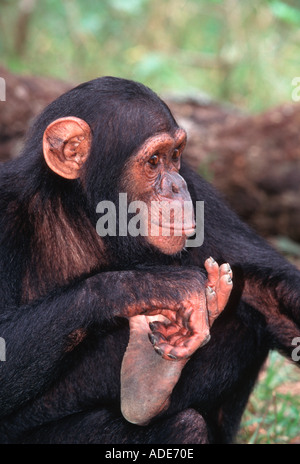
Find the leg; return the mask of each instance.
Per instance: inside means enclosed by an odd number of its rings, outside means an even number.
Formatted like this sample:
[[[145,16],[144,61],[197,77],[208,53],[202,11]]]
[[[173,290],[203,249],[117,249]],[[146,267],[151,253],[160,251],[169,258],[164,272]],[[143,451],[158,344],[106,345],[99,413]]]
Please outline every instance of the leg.
[[[172,322],[166,323],[164,318],[156,316],[135,316],[130,319],[130,340],[122,362],[121,375],[121,409],[124,416],[128,421],[135,424],[144,425],[148,424],[150,420],[164,410],[168,408],[171,394],[181,374],[183,368],[194,351],[190,351],[190,356],[182,358],[178,356],[182,346],[188,346],[190,332],[186,321],[182,321],[182,325]],[[195,329],[200,333],[198,348],[208,342],[207,331],[214,321],[224,308],[228,300],[232,288],[231,269],[226,263],[220,267],[214,260],[209,259],[205,264],[208,274],[205,307],[199,311],[200,317],[196,318],[197,325]],[[161,357],[156,354],[161,354],[160,345],[163,345],[168,357]],[[148,340],[149,330],[149,321],[152,332],[150,339],[154,346],[155,352]],[[166,350],[166,345],[170,346]],[[153,318],[157,319],[154,323]]]
[[[187,409],[169,418],[160,420],[149,426],[145,427],[140,427],[129,423],[119,416],[107,410],[102,410],[78,414],[67,417],[57,422],[48,424],[29,434],[18,443],[25,444],[194,444],[207,443],[207,426],[202,416],[193,409]]]

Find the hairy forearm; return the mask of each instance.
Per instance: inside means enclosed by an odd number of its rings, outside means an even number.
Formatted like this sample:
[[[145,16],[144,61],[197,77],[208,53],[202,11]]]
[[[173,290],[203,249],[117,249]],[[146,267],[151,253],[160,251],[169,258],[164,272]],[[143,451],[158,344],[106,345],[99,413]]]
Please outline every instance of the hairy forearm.
[[[0,335],[6,341],[6,361],[0,364],[1,383],[0,388],[0,407],[1,415],[5,415],[45,388],[56,376],[62,361],[68,354],[69,336],[78,329],[86,329],[93,324],[100,325],[116,317],[129,317],[133,315],[146,313],[168,307],[176,310],[184,294],[198,289],[204,277],[193,269],[171,268],[161,269],[158,274],[158,269],[104,273],[97,274],[29,305],[3,310],[0,325]]]

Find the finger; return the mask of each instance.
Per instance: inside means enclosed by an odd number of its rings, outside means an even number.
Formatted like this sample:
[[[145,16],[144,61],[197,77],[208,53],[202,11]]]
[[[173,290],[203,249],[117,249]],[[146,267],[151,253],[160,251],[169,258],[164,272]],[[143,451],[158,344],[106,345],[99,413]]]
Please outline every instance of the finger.
[[[182,328],[181,330],[175,333],[174,333],[170,336],[168,336],[167,340],[169,344],[175,347],[176,346],[185,345],[185,343],[191,336],[191,335],[186,329]]]
[[[220,266],[219,271],[219,278],[226,274],[230,276],[232,279],[232,270],[230,265],[228,264],[230,263],[224,263]]]
[[[164,359],[169,360],[178,361],[183,359],[185,359],[179,356],[179,357],[171,353],[174,347],[166,342],[160,341],[162,342],[153,344],[153,347],[156,353]],[[149,334],[150,341],[152,342],[151,337],[152,334]]]
[[[217,318],[221,311],[218,306],[218,298],[217,294],[214,290],[214,289],[210,287],[206,287],[205,291],[206,297],[208,315],[209,321],[209,325],[211,326],[214,320]]]
[[[207,285],[214,288],[216,286],[219,279],[219,267],[217,262],[211,257],[206,260],[204,264],[208,275],[207,280]]]
[[[176,322],[177,316],[178,311],[176,310],[162,309],[164,310],[161,310],[160,314],[166,318],[169,322],[174,323]]]
[[[170,349],[175,346],[180,345],[185,345],[191,336],[190,335],[188,336],[184,333],[183,333],[179,331],[167,338],[162,332],[156,332],[148,333],[148,337],[153,347],[158,347],[156,346],[164,345],[164,346],[165,351],[168,347],[166,346],[169,345]]]
[[[157,332],[153,333],[148,333],[148,337],[150,341],[153,346],[154,347],[155,347],[161,344],[167,343],[167,341],[163,334],[160,332]]]
[[[152,338],[149,333],[150,342],[154,345],[161,343],[159,342],[164,342],[170,345],[175,346],[182,344],[191,336],[188,330],[183,327],[179,327],[174,324],[169,324],[167,325],[163,323],[157,322],[159,321],[154,321],[149,324],[151,330],[153,335]]]
[[[160,350],[161,349],[163,357],[171,355],[177,359],[186,359],[190,357],[197,349],[207,343],[210,337],[209,330],[208,315],[205,307],[191,313],[189,324],[190,323],[191,327],[196,327],[191,333],[190,337],[178,337],[177,340],[176,346],[170,349],[170,345],[166,346],[159,345]]]
[[[154,332],[161,332],[166,338],[171,336],[175,333],[177,333],[180,329],[177,324],[168,324],[157,321],[154,321],[149,324],[149,326],[151,331]]]
[[[199,348],[203,346],[209,341],[210,337],[209,331],[201,334],[196,334],[187,339],[182,339],[183,344],[174,347],[168,344],[162,345],[164,344],[160,344],[156,347],[160,350],[161,356],[166,359],[170,358],[171,359],[181,360],[190,358],[195,351]]]
[[[224,274],[221,278],[220,276],[219,284],[218,293],[217,291],[218,308],[220,312],[224,309],[228,301],[233,285],[232,277],[231,276],[229,272],[228,274]]]

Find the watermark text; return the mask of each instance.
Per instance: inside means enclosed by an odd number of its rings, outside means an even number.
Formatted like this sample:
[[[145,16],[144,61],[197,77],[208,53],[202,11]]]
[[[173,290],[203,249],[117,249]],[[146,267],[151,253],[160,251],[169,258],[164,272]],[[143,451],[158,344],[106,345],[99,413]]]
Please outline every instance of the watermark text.
[[[6,361],[6,343],[4,339],[5,338],[0,337],[0,361]]]
[[[6,101],[6,83],[4,78],[0,77],[0,101]]]
[[[297,347],[293,349],[292,354],[292,360],[296,362],[298,362],[300,359],[300,337],[294,337],[292,341],[292,346],[296,346]]]
[[[295,87],[292,92],[292,100],[296,102],[300,101],[300,77],[294,77],[292,80],[292,86],[294,86]]]
[[[128,204],[126,193],[120,193],[119,198],[118,207],[111,201],[102,201],[97,204],[96,212],[102,216],[97,220],[96,228],[98,235],[102,237],[109,236],[129,236],[136,237],[140,235],[145,237],[149,236],[153,237],[164,236],[162,237],[180,236],[185,235],[187,238],[185,247],[197,247],[202,245],[204,240],[204,201],[197,201],[194,209],[192,201],[187,201],[181,202],[177,200],[171,201],[151,201],[150,206],[142,201],[133,201]]]

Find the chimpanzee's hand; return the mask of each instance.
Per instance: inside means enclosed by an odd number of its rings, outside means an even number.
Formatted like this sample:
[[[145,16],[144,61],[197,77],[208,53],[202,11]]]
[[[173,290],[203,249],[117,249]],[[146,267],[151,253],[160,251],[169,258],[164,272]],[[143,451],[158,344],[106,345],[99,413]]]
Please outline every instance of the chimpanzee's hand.
[[[227,263],[223,264],[219,267],[216,261],[209,257],[204,264],[208,274],[208,278],[206,284],[206,288],[191,297],[181,305],[176,311],[168,309],[160,311],[163,317],[151,316],[144,316],[149,324],[151,331],[149,338],[156,352],[161,355],[164,359],[173,360],[187,359],[200,347],[206,344],[210,338],[210,328],[215,320],[223,310],[226,305],[232,289],[232,272],[230,267]]]

